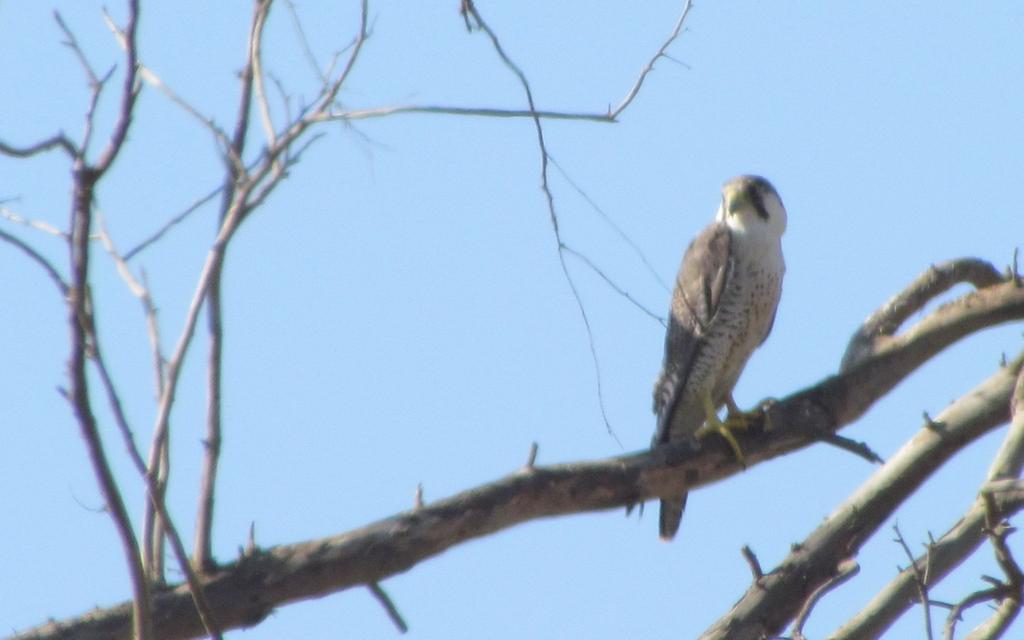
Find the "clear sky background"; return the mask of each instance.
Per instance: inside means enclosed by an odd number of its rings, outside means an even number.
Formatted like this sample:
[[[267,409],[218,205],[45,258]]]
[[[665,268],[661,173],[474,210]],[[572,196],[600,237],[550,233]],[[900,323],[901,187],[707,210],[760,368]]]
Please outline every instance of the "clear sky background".
[[[539,155],[530,121],[438,116],[400,116],[331,127],[235,240],[226,270],[225,435],[215,534],[217,558],[232,560],[254,522],[258,545],[269,546],[337,534],[411,507],[418,482],[428,502],[496,478],[522,465],[534,440],[541,464],[606,457],[647,447],[654,427],[649,393],[662,356],[663,330],[570,255],[566,258],[591,321],[607,412],[621,447],[602,424],[587,334],[562,272],[539,180]],[[1020,185],[1024,164],[1024,7],[1021,3],[709,2],[694,7],[686,29],[617,124],[547,122],[548,149],[568,174],[640,247],[659,279],[555,169],[550,178],[565,239],[645,305],[664,315],[671,282],[686,244],[713,216],[724,179],[757,172],[773,180],[790,212],[784,248],[789,269],[774,333],[748,366],[735,395],[742,406],[791,393],[836,371],[848,338],[865,316],[934,262],[974,255],[1004,266],[1024,240]],[[532,522],[456,548],[384,584],[418,638],[693,638],[733,605],[751,579],[738,549],[747,543],[770,569],[874,469],[859,459],[821,444],[693,493],[678,540],[659,543],[655,513],[626,517],[621,511]],[[66,314],[52,284],[23,254],[0,246],[0,508],[6,523],[0,536],[0,627],[5,632],[123,601],[131,595],[126,569],[74,421],[55,388],[65,383]],[[599,112],[619,102],[671,29],[682,3],[481,2],[478,8],[530,79],[539,108]],[[455,0],[444,2],[370,2],[373,33],[340,100],[353,109],[413,103],[524,108],[524,94],[481,33],[467,34]],[[24,145],[62,129],[78,139],[88,88],[50,13],[58,8],[98,70],[122,61],[96,2],[0,1],[0,138]],[[221,182],[221,164],[208,133],[158,92],[144,89],[127,147],[99,192],[98,204],[120,249],[128,249]],[[250,2],[144,2],[140,36],[141,59],[181,95],[224,127],[233,122]],[[974,336],[939,356],[844,432],[889,456],[920,427],[922,411],[935,415],[1023,347],[1020,323]],[[139,441],[146,446],[155,408],[143,313],[98,247],[93,268],[102,335]],[[176,339],[213,229],[215,209],[207,206],[132,263],[148,275],[168,350]],[[282,608],[256,630],[229,633],[230,638],[393,638],[398,634],[366,589]],[[896,513],[912,548],[949,528],[971,502],[1002,432],[972,446]],[[187,362],[173,425],[172,512],[190,540],[202,449],[204,339]],[[25,162],[0,157],[0,199],[24,216],[66,226],[69,186],[67,161],[54,153]],[[820,604],[806,629],[821,638],[863,605],[907,561],[887,528],[863,549],[860,575]],[[317,86],[282,3],[272,12],[265,64],[299,104]],[[299,3],[297,7],[321,64],[356,34],[357,2]],[[140,514],[144,495],[97,393],[106,442],[134,516]],[[998,572],[986,548],[933,594],[954,601],[983,586],[979,575]],[[59,239],[0,221],[66,268]],[[923,635],[919,609],[892,630],[891,638]],[[110,123],[113,93],[101,107],[101,123]],[[1016,534],[1011,546],[1024,557],[1024,536]]]

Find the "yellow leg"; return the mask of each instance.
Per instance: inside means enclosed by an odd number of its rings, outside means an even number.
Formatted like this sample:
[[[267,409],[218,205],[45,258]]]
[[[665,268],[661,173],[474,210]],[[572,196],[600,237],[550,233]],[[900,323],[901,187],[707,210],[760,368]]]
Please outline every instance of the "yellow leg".
[[[727,416],[724,422],[727,428],[734,430],[746,429],[760,419],[765,421],[764,427],[766,431],[771,431],[770,415],[762,406],[749,411],[740,410],[730,392],[726,397],[725,402],[727,409]]]
[[[724,422],[719,418],[709,393],[705,393],[702,398],[705,414],[705,424],[696,431],[695,437],[702,438],[711,433],[717,433],[726,440],[740,464],[745,465],[745,458],[738,443],[730,430],[744,429],[750,422],[742,418],[742,426],[739,422],[731,423],[732,415],[729,421]],[[730,413],[735,404],[730,396],[727,400],[727,404],[730,405]]]

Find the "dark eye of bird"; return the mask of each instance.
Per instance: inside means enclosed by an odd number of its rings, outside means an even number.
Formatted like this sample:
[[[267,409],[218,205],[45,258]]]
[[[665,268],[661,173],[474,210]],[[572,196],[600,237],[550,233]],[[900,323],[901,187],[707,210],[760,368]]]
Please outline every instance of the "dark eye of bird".
[[[769,219],[769,215],[765,206],[764,203],[761,192],[755,189],[751,193],[751,201],[758,216],[766,221]]]

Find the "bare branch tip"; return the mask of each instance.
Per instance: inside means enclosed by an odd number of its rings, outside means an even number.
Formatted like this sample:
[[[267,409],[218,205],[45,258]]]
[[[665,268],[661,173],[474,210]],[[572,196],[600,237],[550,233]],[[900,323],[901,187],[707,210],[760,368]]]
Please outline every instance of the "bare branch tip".
[[[535,464],[538,452],[538,443],[535,441],[531,443],[527,461],[525,467],[526,470],[532,470],[535,468]]]
[[[756,555],[747,544],[741,548],[741,553],[750,568],[754,583],[759,585],[764,576],[763,570]]]
[[[408,632],[408,627],[393,601],[390,597],[377,582],[371,582],[366,585],[371,593],[384,608],[386,613],[401,634]]]

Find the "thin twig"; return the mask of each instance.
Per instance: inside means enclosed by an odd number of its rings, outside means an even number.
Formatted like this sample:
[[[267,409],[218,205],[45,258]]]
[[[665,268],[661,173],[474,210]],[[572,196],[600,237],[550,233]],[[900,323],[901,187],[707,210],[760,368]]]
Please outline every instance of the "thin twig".
[[[12,145],[0,140],[0,153],[9,156],[17,158],[26,158],[57,148],[62,148],[72,160],[78,156],[78,151],[75,145],[62,133],[58,133],[48,138],[32,144],[22,147]]]
[[[587,203],[616,234],[629,246],[640,260],[654,281],[658,283],[664,291],[671,292],[670,288],[660,276],[636,242],[598,205],[582,187],[577,184],[555,158],[549,154],[549,159],[551,163],[559,172],[566,181]]]
[[[653,69],[659,58],[666,56],[666,51],[682,32],[687,17],[693,5],[692,0],[686,0],[679,16],[671,33],[658,50],[641,71],[637,79],[618,106],[608,114],[610,118],[615,119],[632,103],[638,94],[646,78]]]
[[[207,574],[215,568],[212,535],[217,475],[222,443],[222,404],[223,327],[221,290],[223,255],[226,248],[226,241],[219,258],[211,267],[206,295],[209,348],[207,363],[207,425],[204,446],[203,468],[201,476],[193,548],[193,563],[197,570]],[[259,43],[271,4],[268,0],[255,0],[244,69],[241,75],[240,96],[234,131],[227,150],[227,160],[218,221],[222,229],[229,221],[229,216],[237,218],[239,225],[246,209],[237,201],[237,186],[244,175],[243,157],[249,126],[254,86],[258,80],[260,48]]]
[[[62,297],[66,297],[69,289],[69,285],[48,259],[43,256],[31,246],[19,238],[3,230],[0,230],[0,238],[20,250],[39,265],[46,273],[58,289]]]
[[[985,504],[985,530],[993,549],[997,563],[1004,572],[1005,580],[982,576],[993,585],[994,598],[998,603],[995,613],[987,620],[971,631],[967,640],[977,640],[1001,637],[1020,611],[1024,581],[1024,573],[1014,558],[1006,540],[1015,530],[1004,518],[997,506],[996,501],[991,493],[981,494]]]
[[[985,589],[974,592],[964,598],[956,604],[948,614],[944,629],[944,640],[953,640],[955,633],[956,623],[961,620],[963,612],[976,605],[993,600],[998,598],[1002,590],[996,587],[996,588]]]
[[[548,176],[548,154],[541,120],[537,113],[532,91],[526,75],[511,59],[504,50],[497,36],[482,18],[472,0],[463,0],[463,9],[473,20],[477,27],[487,35],[499,57],[505,65],[518,79],[524,91],[535,128],[541,160],[541,188],[545,196],[549,217],[556,243],[560,267],[573,295],[585,327],[596,378],[598,401],[602,418],[608,432],[621,448],[622,444],[614,431],[608,418],[604,398],[602,376],[593,332],[589,318],[576,285],[568,269],[565,259],[566,246],[561,235],[553,194],[550,188]]]
[[[76,57],[86,76],[90,90],[90,96],[84,117],[82,142],[79,146],[83,157],[88,151],[94,129],[94,113],[105,85],[115,71],[113,66],[101,77],[98,76],[79,44],[76,37],[63,19],[60,13],[56,9],[53,13],[56,22],[66,38],[62,43],[70,49]]]
[[[92,86],[100,83],[99,79],[92,66],[78,42],[76,37],[73,32],[66,23],[59,11],[53,10],[53,16],[55,21],[66,39],[61,43],[70,49],[77,59],[86,76],[88,83]],[[83,149],[86,145],[83,142]]]
[[[925,577],[922,573],[914,556],[904,538],[899,528],[898,524],[894,524],[893,528],[896,538],[893,540],[898,543],[911,563],[910,568],[913,573],[919,600],[923,610],[925,629],[926,633],[925,637],[930,640],[934,637],[930,612],[930,601],[928,593],[928,585]]]
[[[533,111],[528,110],[481,107],[466,107],[446,105],[397,105],[357,110],[331,111],[316,116],[316,120],[329,121],[348,121],[369,119],[404,114],[420,114],[487,117],[492,118],[539,118],[547,120],[577,120],[610,123],[615,121],[608,114],[541,110]]]
[[[141,85],[137,82],[137,76],[140,66],[138,60],[138,50],[136,42],[139,10],[139,0],[128,0],[129,11],[126,26],[114,31],[121,37],[125,54],[124,77],[122,82],[121,101],[118,111],[118,117],[106,146],[93,168],[100,175],[106,172],[120,152],[131,125],[135,102]]]
[[[251,34],[248,61],[252,68],[252,88],[263,126],[268,146],[274,146],[277,137],[270,111],[269,101],[265,89],[262,62],[262,36],[271,5],[270,1],[258,3],[255,13],[255,19]]]
[[[164,369],[166,361],[162,352],[158,314],[157,308],[149,292],[150,288],[145,270],[140,268],[140,279],[144,296],[142,300],[147,321],[147,325],[152,355],[155,378],[154,387],[157,397],[161,395],[164,385]]]
[[[121,433],[126,449],[133,464],[146,485],[148,498],[155,508],[160,520],[161,528],[171,541],[172,548],[179,566],[185,576],[199,616],[208,634],[215,638],[221,638],[201,584],[190,565],[187,553],[165,505],[163,492],[156,479],[149,473],[136,445],[134,436],[115,385],[107,367],[99,341],[99,333],[94,320],[89,326],[91,341],[91,356],[107,394],[116,425]],[[117,266],[119,272],[133,294],[143,300],[149,299],[149,294],[131,273],[125,261],[117,252],[100,216],[97,215],[97,231],[103,245]]]
[[[68,234],[51,224],[47,222],[39,220],[28,219],[5,207],[0,206],[0,216],[17,224],[22,225],[61,239],[65,241],[69,240]]]
[[[294,3],[292,0],[285,0],[285,5],[288,11],[296,37],[302,49],[304,57],[318,79],[323,84],[327,84],[329,76],[323,72],[312,49],[308,38]]]
[[[153,233],[124,254],[124,260],[129,261],[137,255],[159,240],[175,226],[182,222],[193,213],[209,202],[224,190],[224,185],[217,187],[195,201],[184,210],[172,218]]]
[[[662,325],[662,327],[667,327],[667,323],[666,319],[652,311],[634,298],[631,294],[611,280],[604,271],[586,256],[567,245],[563,245],[563,250],[578,259],[591,269],[596,274],[610,287],[617,293],[646,315]]]
[[[190,103],[175,92],[170,86],[163,82],[159,75],[149,67],[140,64],[140,76],[143,81],[157,89],[176,105],[203,125],[211,134],[217,142],[220,149],[227,157],[229,161],[237,166],[241,166],[241,159],[233,154],[231,145],[227,135],[211,118],[206,116]]]

